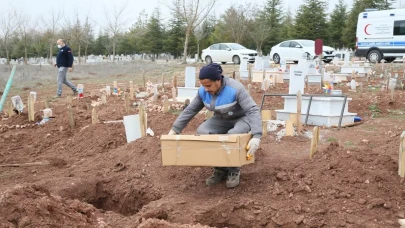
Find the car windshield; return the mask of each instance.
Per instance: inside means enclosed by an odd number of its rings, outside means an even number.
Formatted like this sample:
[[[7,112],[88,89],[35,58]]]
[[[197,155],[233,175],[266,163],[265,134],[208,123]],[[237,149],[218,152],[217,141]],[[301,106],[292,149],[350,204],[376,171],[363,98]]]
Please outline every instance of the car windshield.
[[[300,44],[307,47],[311,47],[315,46],[315,41],[307,40],[302,40],[298,42],[302,43]]]
[[[245,47],[239,44],[233,43],[234,44],[229,44],[229,45],[233,50],[237,50],[246,49]]]

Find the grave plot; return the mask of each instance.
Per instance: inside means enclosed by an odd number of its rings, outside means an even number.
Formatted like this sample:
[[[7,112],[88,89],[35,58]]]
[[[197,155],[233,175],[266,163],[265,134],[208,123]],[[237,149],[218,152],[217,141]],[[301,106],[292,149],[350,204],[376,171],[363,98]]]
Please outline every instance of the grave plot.
[[[395,89],[392,100],[390,91],[379,91],[380,80],[378,76],[363,81],[363,92],[353,90],[345,84],[336,84],[335,87],[352,98],[348,109],[362,118],[360,125],[342,128],[305,126],[298,124],[298,117],[293,117],[290,123],[268,124],[254,163],[242,167],[240,185],[234,189],[227,189],[224,182],[207,188],[204,181],[212,172],[211,167],[191,167],[161,166],[160,136],[168,133],[185,103],[172,103],[172,88],[185,86],[183,73],[169,73],[162,77],[162,72],[154,72],[155,75],[141,74],[107,78],[106,83],[88,82],[81,79],[74,82],[84,85],[84,98],[67,97],[54,101],[46,101],[52,95],[49,90],[36,90],[36,100],[28,95],[30,91],[20,95],[25,105],[30,98],[30,116],[26,111],[16,114],[3,109],[0,130],[0,227],[44,227],[48,226],[81,227],[283,227],[399,227],[398,219],[405,218],[404,184],[399,172],[399,150],[401,143],[401,135],[405,128],[403,118],[405,93],[399,88]],[[260,104],[263,94],[288,94],[289,83],[259,83],[242,81],[255,101]],[[271,122],[277,120],[275,110],[284,108],[284,100],[280,97],[267,98],[263,106],[263,121]],[[138,126],[136,139],[128,141],[124,117],[139,115],[131,130]],[[189,124],[183,133],[192,135],[209,114],[202,111]],[[180,69],[170,65],[165,71],[184,72],[184,67]],[[223,71],[230,75],[236,69],[225,65]],[[311,89],[311,93],[322,94],[320,87]],[[51,118],[46,122],[37,126],[48,114]],[[289,134],[279,137],[281,131],[287,132],[287,125]],[[145,132],[149,127],[153,134]],[[172,83],[174,74],[176,83]],[[53,110],[44,112],[45,108]]]

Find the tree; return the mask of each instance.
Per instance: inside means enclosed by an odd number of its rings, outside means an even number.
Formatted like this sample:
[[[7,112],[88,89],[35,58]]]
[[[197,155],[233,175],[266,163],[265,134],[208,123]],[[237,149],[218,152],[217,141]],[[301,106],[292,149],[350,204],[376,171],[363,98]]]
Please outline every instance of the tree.
[[[326,7],[326,3],[322,0],[305,0],[304,4],[300,6],[296,16],[296,21],[294,30],[294,34],[296,39],[308,39],[312,40],[319,39],[323,39],[327,38],[327,24],[326,11],[325,13]]]
[[[290,8],[288,8],[282,22],[282,26],[280,32],[280,37],[284,39],[282,40],[287,40],[295,38],[294,37],[294,19],[291,12]]]
[[[208,20],[205,20],[205,21],[194,29],[194,35],[197,42],[197,53],[199,57],[200,55],[200,44],[201,40],[207,37],[209,33],[209,24]]]
[[[24,14],[21,11],[18,15],[18,31],[20,35],[21,39],[24,49],[24,64],[27,64],[28,52],[29,45],[32,41],[32,37],[31,35],[33,31],[30,21],[31,21],[29,16]]]
[[[272,28],[268,26],[265,16],[264,12],[259,10],[255,8],[252,8],[250,14],[251,15],[248,21],[249,34],[252,39],[255,43],[256,45],[256,49],[259,54],[259,56],[262,56],[263,52],[262,50],[262,46],[265,40],[270,36]]]
[[[334,46],[336,48],[342,48],[343,46],[343,31],[345,27],[345,22],[347,18],[347,12],[346,10],[347,6],[344,2],[344,0],[339,0],[338,4],[335,5],[335,9],[331,15],[330,21],[328,27],[328,31],[330,44]]]
[[[50,18],[46,19],[42,17],[42,21],[46,30],[45,32],[47,40],[48,40],[49,50],[48,60],[50,64],[52,63],[53,49],[54,46],[57,40],[57,36],[58,30],[61,14],[60,10],[56,11],[53,9],[51,9]]]
[[[105,10],[105,15],[107,20],[107,24],[105,28],[105,30],[108,34],[111,42],[112,42],[112,49],[113,53],[112,54],[113,62],[115,62],[116,47],[118,40],[118,39],[126,25],[127,21],[122,18],[125,16],[124,13],[128,5],[127,2],[121,6],[118,10],[115,7],[113,13],[111,16],[108,12],[112,10],[107,11],[106,7]]]
[[[182,51],[184,51],[184,46],[185,28],[184,23],[180,18],[179,16],[173,15],[174,16],[170,19],[169,26],[167,33],[166,32],[165,48],[164,50],[175,56],[173,57],[177,58],[182,55]]]
[[[352,10],[350,12],[348,16],[345,24],[345,28],[343,31],[343,42],[346,47],[354,48],[355,46],[356,31],[357,27],[358,17],[360,13],[365,11],[365,9],[370,8],[375,8],[380,10],[387,9],[388,5],[386,4],[385,0],[355,0],[353,4]]]
[[[267,25],[270,29],[269,38],[264,42],[264,46],[265,52],[269,52],[271,47],[275,45],[284,39],[284,38],[280,36],[283,18],[282,0],[267,0],[267,2],[264,7],[263,17],[264,17],[267,22]]]
[[[230,42],[242,43],[247,32],[247,21],[246,17],[247,12],[246,7],[248,6],[239,5],[238,8],[232,6],[226,10],[224,14],[220,16],[225,26],[224,27],[225,31],[231,38]]]
[[[17,15],[15,10],[7,10],[4,12],[0,12],[0,38],[5,49],[7,64],[11,63],[10,62],[10,41],[11,37],[15,34],[18,25],[17,22]]]
[[[183,58],[183,63],[186,63],[188,43],[189,43],[190,36],[195,27],[201,24],[203,21],[207,17],[217,1],[215,0],[173,0],[172,5],[168,5],[168,7],[173,13],[173,14],[178,16],[184,21],[186,25],[184,45]]]
[[[137,20],[134,25],[130,28],[129,35],[129,43],[133,49],[134,51],[138,51],[139,52],[144,50],[144,45],[142,41],[142,37],[143,38],[145,33],[146,33],[148,21],[148,15],[145,10],[142,10],[139,15]]]
[[[162,26],[160,23],[160,12],[158,8],[156,8],[149,21],[147,25],[146,33],[144,34],[143,41],[145,45],[144,48],[145,51],[152,54],[158,54],[162,51],[163,47],[163,31]]]

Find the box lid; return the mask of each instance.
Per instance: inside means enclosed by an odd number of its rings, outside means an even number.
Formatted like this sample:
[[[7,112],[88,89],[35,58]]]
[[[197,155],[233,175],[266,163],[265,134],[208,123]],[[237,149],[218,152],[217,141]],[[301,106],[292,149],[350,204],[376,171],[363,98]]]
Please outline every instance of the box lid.
[[[160,140],[173,141],[179,140],[186,141],[199,141],[220,142],[227,142],[236,143],[239,137],[250,136],[250,134],[234,134],[236,135],[228,134],[223,134],[221,135],[217,134],[214,134],[210,135],[162,135],[160,139]]]

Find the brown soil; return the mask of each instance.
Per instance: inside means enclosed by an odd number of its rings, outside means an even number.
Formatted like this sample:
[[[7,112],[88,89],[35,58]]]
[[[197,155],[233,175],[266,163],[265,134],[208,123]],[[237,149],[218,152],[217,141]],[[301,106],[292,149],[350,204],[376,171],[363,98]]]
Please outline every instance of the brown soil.
[[[360,99],[358,92],[346,91],[353,99],[349,104],[349,111],[358,113],[363,119],[362,124],[351,128],[335,129],[322,128],[319,150],[313,159],[309,160],[310,139],[303,136],[282,138],[280,142],[276,142],[274,133],[263,138],[255,163],[242,168],[241,183],[236,189],[227,189],[224,183],[209,187],[205,186],[205,180],[211,173],[211,167],[165,167],[161,165],[160,135],[167,133],[177,116],[176,112],[162,113],[153,111],[148,113],[148,125],[155,133],[154,137],[148,136],[127,144],[123,123],[107,123],[91,124],[91,110],[86,109],[86,102],[91,102],[90,98],[72,101],[76,124],[74,130],[69,126],[64,98],[52,103],[54,118],[44,125],[21,128],[9,128],[8,126],[29,124],[27,114],[4,119],[0,127],[0,165],[33,162],[45,162],[40,165],[13,167],[0,167],[0,227],[139,227],[146,228],[265,227],[398,227],[397,219],[404,218],[405,192],[403,182],[397,173],[399,137],[405,126],[400,114],[393,114],[393,110],[404,110],[404,92],[396,90],[396,101],[390,104],[390,95],[384,92],[365,91]],[[111,96],[107,105],[96,107],[101,122],[121,119],[125,112],[122,98]],[[194,134],[196,129],[204,121],[204,115],[198,114],[185,129],[184,134]],[[265,109],[282,108],[282,98],[273,98],[265,103]],[[272,87],[270,93],[287,93],[289,87],[287,83]],[[36,105],[36,121],[40,121],[43,101],[39,100]],[[259,104],[263,94],[259,89],[253,89],[252,95]],[[136,107],[131,107],[131,113],[137,113]],[[253,86],[259,88],[259,84]]]

